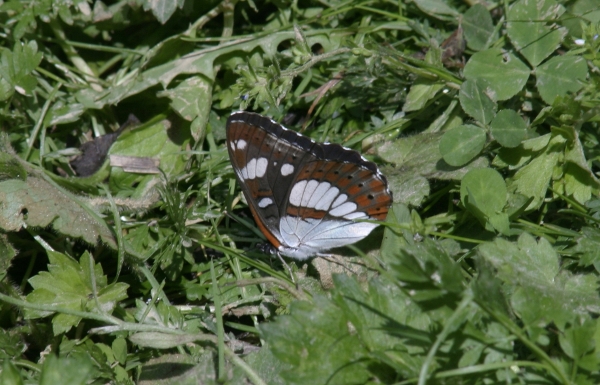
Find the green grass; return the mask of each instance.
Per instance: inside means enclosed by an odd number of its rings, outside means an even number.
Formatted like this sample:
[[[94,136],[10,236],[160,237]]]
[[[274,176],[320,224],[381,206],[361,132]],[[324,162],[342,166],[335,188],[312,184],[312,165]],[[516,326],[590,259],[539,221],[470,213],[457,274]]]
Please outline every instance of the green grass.
[[[599,167],[600,153],[600,7],[595,0],[488,1],[484,5],[450,0],[300,2],[177,1],[61,2],[41,1],[7,1],[0,5],[0,121],[0,359],[0,384],[199,384],[600,384],[600,232]],[[385,224],[364,241],[341,250],[340,266],[316,261],[292,264],[300,286],[296,288],[279,260],[261,254],[255,246],[263,241],[237,185],[224,144],[226,117],[238,109],[250,109],[278,120],[318,141],[340,142],[376,162],[388,179],[395,199]],[[75,174],[89,158],[81,158],[81,144],[118,130],[123,132],[104,143],[109,155],[92,161],[84,176]]]

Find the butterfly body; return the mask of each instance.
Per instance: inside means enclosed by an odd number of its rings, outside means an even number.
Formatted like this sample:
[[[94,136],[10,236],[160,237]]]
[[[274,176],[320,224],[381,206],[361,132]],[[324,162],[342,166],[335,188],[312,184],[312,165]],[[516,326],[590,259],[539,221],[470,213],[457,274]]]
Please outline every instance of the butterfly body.
[[[232,165],[252,213],[261,231],[279,253],[294,259],[303,260],[333,248],[353,243],[366,237],[378,224],[356,220],[384,220],[393,199],[385,178],[378,170],[375,164],[366,160],[356,152],[336,144],[318,143],[300,134],[285,128],[273,120],[254,113],[240,111],[232,114],[227,121],[227,145]]]

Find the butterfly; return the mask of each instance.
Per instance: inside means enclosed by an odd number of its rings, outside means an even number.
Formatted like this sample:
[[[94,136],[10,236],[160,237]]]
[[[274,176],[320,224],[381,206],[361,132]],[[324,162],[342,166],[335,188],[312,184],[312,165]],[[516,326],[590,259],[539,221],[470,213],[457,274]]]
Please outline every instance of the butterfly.
[[[321,255],[324,251],[356,242],[364,238],[378,225],[374,223],[356,220],[384,220],[393,199],[385,177],[381,174],[376,165],[362,157],[359,153],[336,144],[319,143],[301,134],[288,129],[271,119],[255,113],[239,111],[231,114],[226,125],[226,138],[228,151],[233,168],[249,207],[259,228],[270,243],[276,253],[299,260]]]

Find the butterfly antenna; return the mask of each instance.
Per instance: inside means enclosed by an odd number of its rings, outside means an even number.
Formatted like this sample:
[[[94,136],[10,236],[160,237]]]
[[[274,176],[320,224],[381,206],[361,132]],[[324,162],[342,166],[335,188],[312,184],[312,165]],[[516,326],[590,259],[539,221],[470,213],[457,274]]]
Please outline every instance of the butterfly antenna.
[[[278,250],[275,253],[282,263],[285,266],[289,273],[293,284],[294,284],[297,290],[299,290],[299,287],[292,270],[290,266],[286,263]]]

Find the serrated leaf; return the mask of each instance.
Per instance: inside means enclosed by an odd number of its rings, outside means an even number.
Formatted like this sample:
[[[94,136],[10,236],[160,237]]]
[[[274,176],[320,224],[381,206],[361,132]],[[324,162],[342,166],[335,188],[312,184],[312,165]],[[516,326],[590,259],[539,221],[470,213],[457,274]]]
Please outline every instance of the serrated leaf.
[[[24,227],[46,227],[51,225],[55,231],[73,237],[82,239],[89,244],[96,244],[99,239],[116,249],[116,242],[112,232],[98,214],[77,197],[61,189],[54,184],[30,170],[27,180],[11,179],[0,182],[0,200],[3,204],[0,214],[0,228],[6,231],[17,231]]]
[[[466,80],[461,86],[459,94],[459,99],[462,107],[465,112],[478,121],[486,125],[491,121],[495,114],[497,109],[497,104],[490,96],[490,92],[486,92],[485,80]]]
[[[486,134],[484,130],[479,127],[472,125],[463,125],[450,129],[444,133],[439,144],[439,151],[442,155],[444,160],[451,166],[462,166],[475,158],[482,150],[486,142]]]
[[[108,285],[100,264],[95,264],[93,273],[89,271],[91,257],[86,251],[81,257],[79,263],[64,254],[53,251],[47,251],[49,260],[48,272],[41,272],[37,275],[30,278],[28,283],[35,289],[25,298],[29,302],[40,305],[52,305],[62,308],[80,311],[92,311],[110,314],[115,307],[117,302],[126,298],[128,285],[123,283],[116,283]],[[67,331],[79,323],[80,317],[67,314],[57,314],[53,319],[53,328],[56,335]],[[43,317],[53,314],[53,311],[28,310],[25,315],[30,319]],[[96,296],[98,302],[94,299],[93,292],[92,274],[97,291]]]
[[[595,228],[586,226],[581,229],[582,235],[576,239],[576,244],[572,247],[566,250],[568,252],[579,256],[579,265],[586,266],[594,265],[597,271],[600,271],[600,230]]]
[[[37,85],[37,79],[30,74],[35,70],[42,60],[42,54],[36,50],[38,49],[35,39],[26,44],[16,43],[13,49],[11,61],[12,68],[11,73],[12,77],[10,78],[14,87],[21,87],[27,94],[31,94]]]
[[[280,374],[288,384],[341,384],[360,383],[379,378],[389,378],[399,371],[408,376],[417,376],[421,360],[414,360],[403,347],[403,341],[423,342],[429,340],[429,336],[418,329],[427,329],[428,321],[425,315],[419,320],[409,316],[418,309],[413,306],[405,306],[404,295],[396,286],[382,282],[377,277],[369,282],[368,294],[364,292],[354,278],[343,275],[334,276],[335,286],[330,299],[317,295],[312,302],[295,302],[290,306],[290,315],[280,316],[273,322],[260,325],[261,335],[268,343],[268,347],[276,358],[289,366]],[[365,358],[379,352],[384,354],[393,347],[397,359],[388,364],[382,362],[372,367]]]
[[[524,233],[518,238],[518,243],[514,243],[501,239],[497,239],[491,243],[484,244],[479,247],[479,253],[497,269],[497,275],[511,293],[511,303],[513,308],[527,325],[545,325],[553,321],[561,330],[574,318],[594,312],[600,311],[600,300],[597,280],[593,275],[585,274],[574,275],[566,271],[560,271],[558,256],[549,243],[543,237],[537,242],[530,234]]]
[[[158,84],[162,84],[165,87],[176,77],[182,74],[202,74],[208,79],[213,79],[216,75],[214,61],[219,58],[234,53],[256,51],[259,47],[269,55],[275,54],[281,41],[292,40],[296,37],[293,31],[281,31],[250,39],[242,39],[224,45],[216,49],[212,47],[193,52],[185,56],[151,68],[116,85],[98,95],[86,88],[77,94],[78,100],[90,108],[100,109],[105,106],[115,104],[128,97],[139,93]],[[311,46],[318,43],[326,49],[335,47],[342,35],[335,36],[328,32],[316,30],[312,32],[306,32],[307,43]],[[157,55],[163,46],[158,46],[153,54]],[[83,100],[87,101],[87,105]]]
[[[556,50],[567,32],[566,28],[557,28],[547,26],[545,21],[551,22],[559,18],[564,11],[563,7],[552,0],[539,0],[535,1],[527,0],[520,0],[511,5],[507,14],[507,31],[512,43],[530,63],[534,67],[538,66],[540,63]]]
[[[490,124],[491,132],[495,139],[504,147],[516,147],[524,140],[527,134],[527,126],[525,122],[518,113],[512,110],[500,110]]]
[[[496,100],[502,101],[511,98],[523,89],[530,75],[530,70],[518,57],[511,53],[504,52],[499,49],[496,48],[478,52],[474,54],[467,63],[464,70],[464,74],[465,78],[470,80],[481,79],[485,80],[495,95]]]
[[[558,56],[549,60],[537,68],[536,73],[536,85],[543,100],[548,104],[552,104],[556,98],[562,96],[579,91],[584,85],[588,72],[586,61],[582,57],[576,56]]]
[[[468,47],[476,51],[479,51],[488,47],[491,43],[497,39],[498,34],[494,27],[490,13],[485,6],[479,3],[476,3],[465,12],[463,16],[463,21],[462,25],[464,30],[464,34],[467,41]]]

